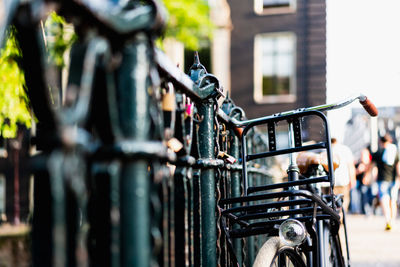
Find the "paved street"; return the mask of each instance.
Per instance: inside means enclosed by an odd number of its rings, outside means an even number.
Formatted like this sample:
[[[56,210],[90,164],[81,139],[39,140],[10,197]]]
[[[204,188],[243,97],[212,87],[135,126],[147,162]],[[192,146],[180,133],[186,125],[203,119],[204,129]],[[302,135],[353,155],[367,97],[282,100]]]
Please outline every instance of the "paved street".
[[[348,215],[347,219],[349,238],[352,267],[391,267],[400,266],[400,219],[397,219],[396,224],[390,232],[384,231],[385,223],[383,216],[372,216],[366,217],[362,215]]]

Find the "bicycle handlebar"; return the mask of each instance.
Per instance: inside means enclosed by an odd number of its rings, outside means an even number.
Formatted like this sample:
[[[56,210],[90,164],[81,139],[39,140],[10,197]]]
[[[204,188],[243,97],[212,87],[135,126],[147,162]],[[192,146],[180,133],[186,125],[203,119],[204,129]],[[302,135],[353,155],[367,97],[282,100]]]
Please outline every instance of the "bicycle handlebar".
[[[351,97],[343,101],[331,104],[326,104],[312,107],[296,109],[296,110],[287,111],[263,117],[248,120],[240,121],[234,118],[228,117],[222,110],[218,110],[218,116],[223,120],[229,124],[234,128],[236,133],[240,136],[242,131],[242,127],[244,127],[252,123],[256,123],[256,122],[270,118],[298,113],[306,111],[321,111],[321,112],[340,108],[350,104],[358,99],[360,103],[366,111],[370,116],[374,117],[378,115],[378,111],[375,105],[364,95],[360,94],[359,96]]]
[[[280,114],[291,114],[295,112],[302,111],[309,111],[313,110],[322,111],[326,111],[343,107],[350,104],[356,100],[358,99],[360,103],[366,111],[370,116],[374,117],[378,115],[378,111],[374,104],[365,96],[365,95],[361,94],[360,95],[353,97],[351,97],[343,101],[331,104],[326,104],[318,106],[306,108],[302,108],[297,110],[285,112]]]
[[[368,112],[370,116],[374,117],[378,115],[378,110],[374,104],[365,96],[361,96],[359,99],[360,104],[362,105],[364,109]]]

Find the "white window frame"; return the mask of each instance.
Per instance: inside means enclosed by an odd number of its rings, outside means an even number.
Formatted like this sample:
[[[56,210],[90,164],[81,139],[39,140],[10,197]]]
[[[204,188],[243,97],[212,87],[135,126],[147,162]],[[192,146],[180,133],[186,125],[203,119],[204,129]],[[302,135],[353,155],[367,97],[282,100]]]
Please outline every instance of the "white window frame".
[[[292,103],[297,100],[296,93],[296,57],[296,50],[297,45],[296,36],[293,32],[276,32],[274,33],[265,33],[256,35],[254,41],[254,84],[253,97],[255,102],[260,104],[275,103]],[[286,95],[263,95],[262,80],[263,80],[262,65],[262,51],[261,42],[264,37],[277,37],[280,36],[286,36],[290,37],[293,41],[293,59],[292,74],[289,81],[290,86],[289,91],[290,93]]]
[[[263,0],[254,0],[254,10],[256,14],[261,15],[270,15],[279,14],[292,13],[296,12],[297,6],[297,0],[288,0],[289,4],[289,6],[279,7],[270,7],[264,8],[263,4]]]

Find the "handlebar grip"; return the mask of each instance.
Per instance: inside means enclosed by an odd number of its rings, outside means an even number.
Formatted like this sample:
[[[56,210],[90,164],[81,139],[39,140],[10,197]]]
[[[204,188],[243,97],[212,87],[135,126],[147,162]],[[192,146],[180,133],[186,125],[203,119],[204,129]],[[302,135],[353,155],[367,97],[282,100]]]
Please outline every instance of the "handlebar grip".
[[[370,116],[374,117],[378,115],[378,110],[374,104],[366,97],[365,96],[361,99],[359,99],[360,104],[361,104],[368,113]]]

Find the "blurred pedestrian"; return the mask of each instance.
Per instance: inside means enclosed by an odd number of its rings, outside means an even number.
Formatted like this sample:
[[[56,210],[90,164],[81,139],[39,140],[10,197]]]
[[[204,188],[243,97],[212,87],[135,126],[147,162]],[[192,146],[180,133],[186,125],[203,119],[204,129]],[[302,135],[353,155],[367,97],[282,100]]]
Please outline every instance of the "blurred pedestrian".
[[[332,150],[332,154],[339,159],[339,165],[335,172],[335,177],[334,194],[343,194],[343,207],[346,212],[349,206],[350,200],[350,189],[356,186],[356,173],[353,154],[349,147],[339,143],[336,138],[331,138]]]
[[[388,134],[386,134],[380,138],[380,147],[377,152],[373,154],[372,161],[376,164],[378,171],[377,175],[378,193],[379,200],[386,222],[386,230],[391,230],[392,228],[393,222],[397,214],[397,199],[399,187],[399,178],[398,178],[400,167],[397,147],[393,143],[392,137]]]
[[[372,158],[369,147],[365,147],[365,148],[361,150],[360,157],[358,161],[355,166],[356,170],[356,186],[351,190],[355,192],[351,194],[351,211],[355,213],[360,213],[369,215],[373,209],[371,208],[372,200],[371,186],[372,178],[372,174],[370,170],[370,166]]]

